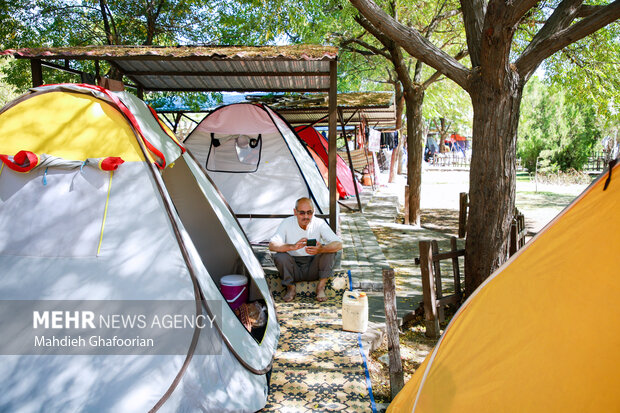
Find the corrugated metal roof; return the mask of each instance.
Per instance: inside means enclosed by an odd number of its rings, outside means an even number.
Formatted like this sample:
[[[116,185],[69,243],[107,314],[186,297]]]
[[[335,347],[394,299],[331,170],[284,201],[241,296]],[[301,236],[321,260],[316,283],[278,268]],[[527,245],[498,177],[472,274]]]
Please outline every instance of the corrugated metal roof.
[[[304,125],[316,123],[317,126],[326,126],[328,122],[328,93],[305,93],[304,94],[252,95],[242,95],[230,102],[224,97],[224,104],[229,104],[243,102],[254,102],[266,104],[277,112],[293,125]],[[385,128],[395,128],[396,116],[393,92],[385,92],[375,91],[373,92],[341,92],[337,94],[337,108],[342,113],[344,120],[347,124],[357,124],[364,118],[369,126]],[[163,109],[157,109],[161,113],[195,113],[197,111],[169,106]],[[200,112],[210,112],[217,107],[211,107]]]
[[[330,73],[330,62],[337,60],[338,49],[334,47],[311,45],[290,45],[288,46],[209,46],[150,47],[140,46],[97,46],[4,50],[0,55],[13,55],[17,58],[48,60],[105,60],[117,67],[126,76],[147,91],[329,91]]]
[[[391,128],[395,126],[396,120],[396,115],[393,92],[352,92],[348,93],[337,93],[337,108],[346,124],[359,123],[364,119],[369,126]],[[252,100],[262,101],[274,109],[290,123],[294,125],[305,124],[328,125],[328,95],[324,93],[317,94],[306,94],[298,96],[284,96],[258,97]]]

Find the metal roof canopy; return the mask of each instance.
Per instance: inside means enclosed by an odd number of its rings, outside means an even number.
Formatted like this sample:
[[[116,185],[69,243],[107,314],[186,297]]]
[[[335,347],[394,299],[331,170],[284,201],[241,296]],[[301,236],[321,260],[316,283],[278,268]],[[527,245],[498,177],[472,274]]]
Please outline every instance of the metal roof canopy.
[[[188,91],[205,92],[209,91],[266,92],[328,92],[329,145],[328,152],[328,184],[330,191],[330,226],[336,231],[336,205],[337,199],[336,182],[337,72],[337,48],[313,45],[291,45],[287,46],[187,46],[169,47],[147,46],[95,46],[21,49],[3,51],[0,55],[11,55],[19,59],[30,59],[33,83],[35,87],[43,84],[42,65],[79,74],[83,73],[69,68],[69,60],[94,60],[98,72],[98,61],[105,60],[115,67],[136,85],[141,99],[144,91]],[[50,60],[65,60],[65,67],[49,62]]]
[[[49,64],[48,60],[91,60],[98,61],[105,60],[115,67],[143,91],[236,91],[240,92],[269,91],[329,91],[330,62],[336,62],[338,49],[334,47],[310,45],[294,45],[290,46],[183,46],[176,47],[138,46],[92,46],[7,50],[2,54],[12,54],[17,58],[24,58],[63,70],[69,66]]]
[[[360,124],[363,120],[371,127],[395,128],[396,114],[393,92],[377,92],[355,92],[339,93],[337,98],[338,114],[343,125]],[[286,96],[280,97],[273,102],[265,102],[293,125],[302,125],[311,124],[315,126],[325,126],[328,122],[328,95],[324,93],[319,93],[290,98]],[[261,97],[256,98],[262,101]]]
[[[393,92],[372,91],[374,92],[340,92],[337,96],[337,104],[339,115],[344,121],[345,125],[358,125],[364,120],[369,127],[385,129],[395,128],[396,114]],[[245,102],[257,102],[265,104],[275,110],[293,126],[310,124],[316,127],[326,126],[328,117],[328,93],[310,93],[299,95],[245,95]],[[172,109],[158,109],[157,112],[163,115],[168,114],[183,115],[191,113],[211,113],[215,108],[207,109],[198,111],[186,109]],[[173,121],[169,121],[172,127],[176,128],[180,115]],[[198,123],[198,121],[188,118],[192,121]]]

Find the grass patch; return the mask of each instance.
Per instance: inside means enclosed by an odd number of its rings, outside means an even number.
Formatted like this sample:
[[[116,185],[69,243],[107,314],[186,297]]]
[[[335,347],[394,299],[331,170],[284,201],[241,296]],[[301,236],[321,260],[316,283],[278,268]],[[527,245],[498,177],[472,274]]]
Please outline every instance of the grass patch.
[[[516,203],[519,208],[533,209],[546,208],[552,208],[561,209],[572,202],[576,196],[569,194],[563,194],[552,192],[541,192],[525,191],[523,192],[518,192]]]

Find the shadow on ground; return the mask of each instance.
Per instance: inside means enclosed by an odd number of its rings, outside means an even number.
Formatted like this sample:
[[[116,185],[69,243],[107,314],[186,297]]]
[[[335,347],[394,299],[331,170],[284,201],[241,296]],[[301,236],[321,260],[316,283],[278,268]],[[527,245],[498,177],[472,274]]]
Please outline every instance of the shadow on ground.
[[[560,194],[548,192],[521,192],[517,201],[518,206],[525,209],[540,208],[543,206],[546,208],[553,208],[562,209],[573,201],[576,195],[564,194]]]
[[[443,234],[457,236],[458,228],[458,221],[459,211],[451,209],[422,209],[420,221],[422,227],[431,230],[443,233]]]

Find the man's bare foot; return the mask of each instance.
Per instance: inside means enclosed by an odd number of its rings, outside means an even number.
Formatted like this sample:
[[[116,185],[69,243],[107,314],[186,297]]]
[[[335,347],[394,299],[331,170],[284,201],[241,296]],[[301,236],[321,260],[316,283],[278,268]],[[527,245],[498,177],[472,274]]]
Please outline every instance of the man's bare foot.
[[[317,290],[316,295],[316,300],[320,302],[323,302],[327,300],[327,297],[324,290]]]
[[[294,285],[290,286],[287,286],[287,292],[283,298],[283,299],[285,302],[289,302],[293,300],[295,297],[296,293],[296,289]]]
[[[327,282],[327,278],[324,278],[319,280],[317,285],[316,292],[316,300],[320,302],[323,302],[327,300],[327,297],[325,293],[325,286]]]

